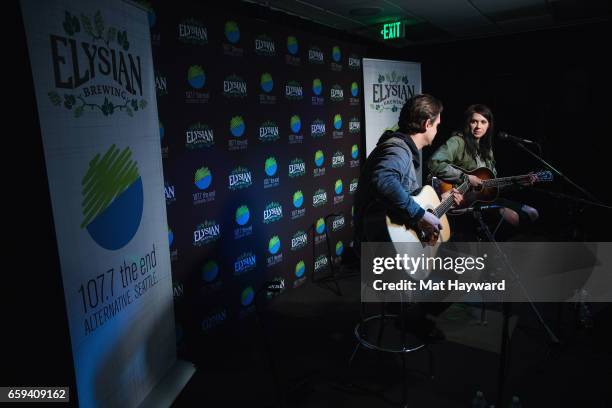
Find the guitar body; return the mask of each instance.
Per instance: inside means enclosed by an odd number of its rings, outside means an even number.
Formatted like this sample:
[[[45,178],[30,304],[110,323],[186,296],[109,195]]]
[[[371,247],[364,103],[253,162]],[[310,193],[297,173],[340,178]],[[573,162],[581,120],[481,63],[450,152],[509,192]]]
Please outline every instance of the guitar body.
[[[490,202],[495,200],[499,194],[499,187],[484,187],[477,190],[473,189],[473,188],[464,194],[465,201],[462,207],[468,207],[478,202]],[[495,178],[493,172],[489,169],[485,167],[481,167],[471,171],[466,171],[459,168],[462,171],[467,174],[476,176],[483,180],[490,180]],[[453,189],[454,185],[441,180],[439,180],[439,186],[440,194],[442,194]]]
[[[387,228],[391,242],[421,242],[433,244],[437,242],[447,242],[450,238],[450,226],[446,215],[445,214],[440,217],[440,221],[442,225],[442,229],[436,241],[431,239],[427,231],[418,228],[411,228],[398,221],[391,215],[386,216]],[[433,211],[440,203],[438,196],[434,189],[430,186],[426,185],[415,195],[411,196],[419,205],[427,211]]]

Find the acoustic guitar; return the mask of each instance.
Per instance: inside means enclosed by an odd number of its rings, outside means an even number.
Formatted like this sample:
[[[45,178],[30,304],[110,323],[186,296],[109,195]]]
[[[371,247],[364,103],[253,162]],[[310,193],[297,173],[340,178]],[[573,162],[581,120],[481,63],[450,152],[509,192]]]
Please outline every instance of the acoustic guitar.
[[[466,171],[456,166],[452,166],[469,175],[473,175],[478,177],[483,181],[481,186],[476,188],[472,188],[464,194],[464,201],[461,207],[468,207],[480,202],[484,203],[494,201],[499,195],[500,189],[511,186],[526,186],[530,185],[532,176],[536,176],[536,182],[549,182],[553,180],[553,174],[549,171],[542,171],[535,173],[499,178],[495,178],[491,170],[485,167],[478,168],[471,171]],[[454,185],[435,178],[432,182],[435,186],[436,190],[441,194],[451,190]]]

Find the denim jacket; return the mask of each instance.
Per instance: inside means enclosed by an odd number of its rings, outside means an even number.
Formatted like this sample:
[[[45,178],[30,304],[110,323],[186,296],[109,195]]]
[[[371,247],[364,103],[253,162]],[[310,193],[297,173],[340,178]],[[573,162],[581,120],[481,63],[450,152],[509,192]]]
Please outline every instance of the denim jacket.
[[[376,205],[383,208],[390,209],[397,213],[403,214],[407,221],[418,221],[424,214],[424,209],[411,198],[411,193],[420,188],[416,175],[416,169],[420,167],[418,150],[411,138],[404,134],[387,131],[380,138],[375,149],[371,153],[367,159],[359,179],[355,200],[355,224],[357,237],[361,237],[364,216],[368,214],[371,205]]]

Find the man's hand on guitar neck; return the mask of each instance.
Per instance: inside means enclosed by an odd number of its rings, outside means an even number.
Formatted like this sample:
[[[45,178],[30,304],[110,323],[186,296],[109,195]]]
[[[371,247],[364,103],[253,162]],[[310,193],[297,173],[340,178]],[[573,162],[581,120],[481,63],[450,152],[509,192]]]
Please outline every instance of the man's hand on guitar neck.
[[[453,199],[455,203],[455,206],[459,207],[463,205],[464,201],[464,196],[461,194],[459,192],[456,188],[453,188],[453,189],[442,194],[441,198],[442,200],[446,199],[451,193],[453,195]]]

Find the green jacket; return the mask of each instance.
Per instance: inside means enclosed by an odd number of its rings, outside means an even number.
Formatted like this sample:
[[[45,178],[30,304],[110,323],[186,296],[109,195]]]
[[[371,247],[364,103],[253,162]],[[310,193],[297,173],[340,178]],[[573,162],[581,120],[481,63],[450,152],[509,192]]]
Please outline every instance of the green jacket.
[[[460,170],[451,166],[452,165],[468,171],[474,170],[478,167],[476,159],[466,151],[464,138],[455,132],[432,156],[428,164],[429,172],[429,179],[434,176],[449,183],[456,184],[462,181],[464,177],[464,173]],[[497,174],[495,167],[495,159],[492,157],[484,160],[485,166],[491,170],[496,177]]]

